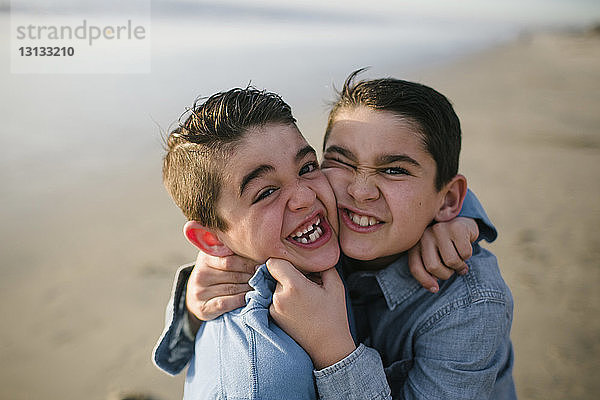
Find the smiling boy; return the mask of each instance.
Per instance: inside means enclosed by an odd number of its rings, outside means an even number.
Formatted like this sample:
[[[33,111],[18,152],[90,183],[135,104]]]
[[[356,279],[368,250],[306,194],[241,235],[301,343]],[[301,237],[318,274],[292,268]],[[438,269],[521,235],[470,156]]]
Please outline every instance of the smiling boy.
[[[324,284],[338,285],[338,292],[343,293],[343,286],[335,269],[339,256],[335,199],[327,180],[319,168],[315,151],[306,141],[297,128],[289,106],[276,94],[257,90],[252,87],[215,94],[201,104],[196,104],[183,124],[170,134],[167,141],[168,148],[163,167],[164,185],[189,221],[184,225],[184,234],[189,241],[203,251],[214,256],[240,255],[261,265],[251,279],[246,305],[202,325],[200,329],[201,341],[196,341],[196,350],[186,377],[184,398],[289,399],[316,399],[312,374],[313,366],[310,358],[298,344],[270,320],[268,310],[275,284],[264,263],[273,256],[292,262],[303,274],[319,273]],[[337,302],[339,319],[328,321],[338,333],[333,338],[350,334],[343,295]]]
[[[283,261],[271,264],[268,269],[278,281],[271,313],[276,322],[310,354],[317,353],[324,357],[329,351],[349,354],[345,358],[314,373],[321,399],[515,399],[516,395],[512,375],[513,356],[510,335],[513,306],[511,294],[500,274],[496,257],[476,244],[468,262],[470,272],[463,276],[454,276],[440,285],[440,291],[435,295],[424,290],[408,272],[407,251],[415,244],[432,221],[447,221],[458,215],[466,193],[466,179],[457,173],[461,138],[460,123],[449,101],[440,93],[424,85],[390,78],[354,82],[356,71],[348,78],[330,115],[324,142],[324,158],[322,168],[334,190],[338,204],[340,246],[346,257],[343,261],[343,274],[346,281],[357,326],[357,348],[347,334],[338,341],[339,349],[320,346],[319,338],[328,335],[327,330],[306,330],[307,322],[333,317],[319,308],[308,309],[309,304],[329,302],[336,295],[306,280]]]
[[[272,137],[265,135],[266,131],[260,131],[256,145],[249,143],[248,152],[243,158],[253,160],[253,163],[243,163],[235,166],[244,166],[245,173],[234,174],[228,182],[231,186],[225,203],[232,214],[244,222],[240,228],[232,231],[217,241],[221,245],[215,245],[215,239],[211,237],[208,242],[199,239],[205,238],[207,233],[204,225],[193,221],[186,223],[186,235],[190,241],[206,253],[218,256],[224,256],[234,253],[247,257],[254,252],[263,255],[253,260],[262,259],[269,256],[269,251],[264,252],[265,244],[256,241],[262,229],[266,230],[279,227],[279,218],[268,210],[283,209],[279,206],[287,201],[285,196],[280,198],[281,193],[286,193],[277,181],[270,181],[269,173],[276,171],[270,163],[259,162],[262,152],[268,152],[278,144],[280,140],[271,141]],[[278,317],[278,323],[299,342],[310,355],[317,369],[324,368],[348,357],[357,357],[357,354],[370,354],[363,346],[356,350],[349,331],[344,304],[343,289],[334,275],[326,272],[323,276],[323,284],[318,286],[327,292],[325,297],[318,293],[301,306],[305,313],[295,313],[304,317],[295,321],[302,325],[300,330],[308,331],[317,342],[311,343],[298,334],[298,330],[294,325],[294,317],[285,322],[281,307],[286,305],[285,296],[276,293],[274,299],[277,303],[275,313]],[[360,240],[354,240],[351,235],[346,235],[343,242],[350,246],[356,246],[356,251],[349,250],[348,255],[357,259],[347,258],[348,267],[359,260],[365,260],[358,269],[380,268],[398,258],[398,254],[391,253],[388,248],[376,247],[382,242],[389,244],[389,238],[385,235],[396,235],[397,247],[413,246],[419,240],[412,237],[421,229],[421,235],[427,224],[420,228],[417,224],[411,233],[398,228],[403,224],[413,224],[415,214],[421,224],[426,220],[446,221],[454,218],[460,209],[466,190],[466,183],[460,176],[457,180],[462,182],[460,200],[454,202],[450,212],[439,216],[427,211],[432,204],[420,202],[409,204],[415,208],[415,213],[406,213],[404,220],[399,219],[400,215],[383,208],[377,212],[363,210],[345,201],[339,203],[341,221],[355,233],[369,233],[385,232],[386,234],[375,239],[366,246],[361,247]],[[217,346],[211,334],[207,332],[213,324],[204,324],[197,337],[195,351],[190,352],[185,337],[191,337],[190,333],[182,335],[181,328],[186,329],[184,325],[169,322],[169,318],[173,317],[168,309],[167,328],[155,351],[155,361],[169,373],[175,373],[185,366],[190,357],[185,354],[196,353],[188,372],[188,381],[204,379],[204,386],[215,381],[211,368],[204,368],[201,374],[198,370],[198,358],[212,357]],[[359,182],[348,182],[349,191],[358,198],[364,197],[363,201],[370,201],[378,197],[378,193],[370,193],[360,181],[375,176],[402,176],[408,172],[408,168],[396,164],[407,162],[416,168],[422,166],[416,159],[400,153],[377,157],[372,164],[359,162],[358,151],[354,153],[340,145],[330,151],[338,153],[338,159],[334,161],[361,174]],[[317,213],[298,226],[275,229],[276,232],[281,231],[280,237],[269,236],[278,251],[273,255],[289,260],[285,249],[291,249],[294,255],[297,247],[307,250],[326,240],[327,232],[320,227],[312,228],[313,232],[308,231],[316,220]],[[185,286],[178,283],[174,287],[176,291],[172,299],[176,308],[175,317],[181,315],[181,307],[185,308],[185,302],[174,303],[181,299]],[[286,278],[286,272],[280,272],[280,261],[272,260],[270,266],[278,280],[290,282]],[[249,195],[246,203],[229,202],[230,200]],[[252,224],[263,218],[262,213],[267,216],[258,229]],[[327,384],[321,379],[319,389],[326,393]],[[268,356],[259,365],[267,368],[270,364]],[[371,144],[363,141],[358,147],[372,148]],[[263,309],[269,306],[270,298],[266,301],[261,301]],[[476,210],[475,215],[485,217],[483,210]],[[364,128],[368,128],[370,121],[360,121]],[[256,292],[260,293],[255,281],[250,281]],[[298,264],[300,270],[307,272],[312,271]],[[299,174],[307,171],[296,165]],[[383,380],[375,378],[372,382],[385,382],[385,374]],[[246,310],[254,300],[251,294]],[[320,312],[305,311],[314,309],[317,304]],[[285,142],[286,148],[294,148],[291,143]],[[242,243],[244,237],[249,237],[249,243]],[[240,282],[239,277],[235,277],[232,282]],[[272,159],[274,155],[270,154],[264,159]],[[237,238],[239,243],[232,242],[231,238]],[[191,215],[185,214],[190,220],[195,218]],[[248,188],[252,189],[249,194],[245,193]],[[235,289],[229,282],[226,286]],[[289,309],[298,309],[296,304]],[[334,187],[344,181],[335,182]],[[370,392],[357,391],[366,395]],[[227,319],[231,316],[226,314],[223,318]],[[238,338],[237,342],[246,343]],[[448,241],[449,245],[453,245],[453,241]],[[241,366],[248,366],[243,361]],[[235,369],[229,366],[226,370]],[[330,209],[328,215],[333,215]],[[195,377],[190,380],[190,374]],[[341,159],[342,155],[348,159]],[[230,315],[237,315],[237,311]],[[394,218],[397,224],[393,224]]]

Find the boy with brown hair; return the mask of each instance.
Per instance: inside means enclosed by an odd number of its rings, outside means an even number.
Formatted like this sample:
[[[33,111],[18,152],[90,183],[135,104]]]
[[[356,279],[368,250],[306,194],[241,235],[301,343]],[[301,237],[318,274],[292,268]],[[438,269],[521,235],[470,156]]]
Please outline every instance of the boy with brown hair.
[[[347,280],[357,325],[357,347],[348,332],[334,332],[320,323],[336,317],[332,309],[321,306],[339,299],[339,293],[305,279],[287,262],[274,260],[268,269],[279,282],[271,309],[272,317],[316,360],[335,360],[331,363],[315,361],[317,386],[320,398],[389,398],[390,392],[395,398],[515,398],[512,378],[512,347],[509,336],[512,313],[512,298],[499,273],[495,258],[477,245],[469,264],[471,272],[463,276],[456,276],[442,284],[438,296],[428,293],[408,274],[407,251],[414,246],[432,221],[447,221],[455,217],[461,209],[466,192],[466,179],[457,174],[460,145],[460,125],[451,105],[443,95],[423,85],[392,79],[353,82],[354,74],[348,80],[331,114],[324,145],[324,169],[334,189],[338,203],[340,227],[340,242],[344,253],[343,274]],[[336,335],[339,340],[326,342],[322,339]]]

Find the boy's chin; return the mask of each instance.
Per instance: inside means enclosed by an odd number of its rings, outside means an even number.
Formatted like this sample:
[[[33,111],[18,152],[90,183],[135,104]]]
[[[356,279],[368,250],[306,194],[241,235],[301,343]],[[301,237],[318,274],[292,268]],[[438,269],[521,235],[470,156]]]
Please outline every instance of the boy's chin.
[[[313,263],[302,263],[302,265],[296,265],[297,269],[306,274],[313,273],[317,273],[322,272],[331,268],[335,266],[339,259],[340,253],[338,247],[337,251],[333,251],[328,255],[324,257],[321,257]]]

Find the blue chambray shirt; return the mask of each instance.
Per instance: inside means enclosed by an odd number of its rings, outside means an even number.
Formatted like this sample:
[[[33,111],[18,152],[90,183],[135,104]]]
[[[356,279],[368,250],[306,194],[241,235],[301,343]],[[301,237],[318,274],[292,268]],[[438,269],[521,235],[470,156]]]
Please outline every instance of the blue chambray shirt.
[[[378,352],[372,348],[361,344],[356,350],[343,360],[336,364],[320,371],[314,371],[318,387],[320,397],[334,399],[386,399],[390,398],[390,384],[394,389],[394,368],[388,368],[384,371],[382,360]],[[179,269],[174,283],[172,296],[166,311],[165,328],[153,352],[153,360],[158,367],[169,374],[177,374],[188,364],[194,353],[194,338],[189,332],[185,310],[185,291],[186,283],[193,265],[189,264]],[[473,193],[469,190],[459,216],[474,218],[477,222],[480,230],[479,240],[484,239],[491,243],[497,236],[497,232],[488,218],[483,208]],[[280,398],[289,398],[291,392],[287,391],[286,395]],[[391,379],[389,386],[385,378]],[[353,315],[349,312],[351,320]],[[359,315],[365,315],[359,311]],[[388,359],[384,353],[384,359]]]
[[[261,265],[249,281],[249,285],[254,289],[246,294],[246,306],[227,313],[213,320],[203,323],[197,334],[194,354],[187,372],[183,399],[316,399],[317,395],[312,374],[314,367],[307,353],[290,337],[272,321],[269,315],[269,308],[276,283],[267,270],[266,265]]]
[[[319,393],[322,399],[504,399],[517,399],[512,375],[513,359],[512,345],[509,337],[512,320],[513,302],[510,291],[502,279],[495,255],[475,244],[473,256],[467,262],[470,272],[464,276],[455,275],[440,284],[440,292],[433,294],[424,289],[410,274],[406,254],[381,271],[347,271],[346,282],[351,299],[358,338],[363,345],[347,358],[323,370],[315,372]],[[388,382],[371,378],[381,376],[384,371]]]

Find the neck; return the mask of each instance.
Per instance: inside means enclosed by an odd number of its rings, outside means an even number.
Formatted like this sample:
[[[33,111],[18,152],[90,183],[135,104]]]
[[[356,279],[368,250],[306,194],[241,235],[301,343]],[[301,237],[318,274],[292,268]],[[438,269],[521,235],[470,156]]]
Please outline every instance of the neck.
[[[368,270],[373,271],[380,270],[385,268],[393,262],[400,258],[404,253],[400,253],[371,260],[360,260],[346,257],[346,263],[351,269],[355,271],[362,270]]]

